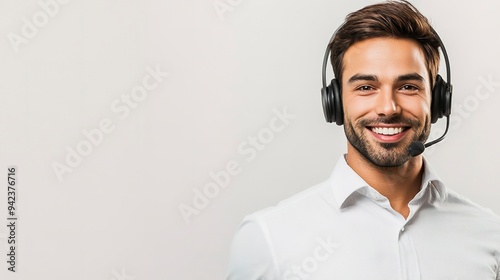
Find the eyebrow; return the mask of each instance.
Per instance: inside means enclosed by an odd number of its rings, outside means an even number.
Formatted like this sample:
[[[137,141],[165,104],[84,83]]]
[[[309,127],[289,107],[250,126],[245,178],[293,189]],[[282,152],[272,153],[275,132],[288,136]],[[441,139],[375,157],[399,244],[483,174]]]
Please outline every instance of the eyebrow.
[[[354,75],[348,79],[347,83],[350,84],[351,84],[357,81],[378,81],[378,77],[374,75],[360,74],[356,74]]]
[[[422,76],[417,73],[409,73],[411,74],[407,74],[399,76],[395,81],[398,82],[408,81],[410,80],[423,81],[425,80]]]
[[[346,83],[351,84],[357,81],[375,81],[375,82],[379,81],[378,77],[376,75],[360,74],[356,74],[349,78],[350,79]],[[400,82],[414,80],[420,81],[424,81],[425,80],[422,76],[417,73],[408,73],[410,74],[405,74],[397,77],[394,82]]]

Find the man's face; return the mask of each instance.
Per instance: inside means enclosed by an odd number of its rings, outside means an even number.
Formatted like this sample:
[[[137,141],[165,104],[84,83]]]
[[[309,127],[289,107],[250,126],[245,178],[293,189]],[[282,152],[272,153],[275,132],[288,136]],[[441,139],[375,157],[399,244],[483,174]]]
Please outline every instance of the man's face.
[[[372,163],[382,167],[393,167],[400,166],[412,157],[408,153],[408,146],[414,141],[425,141],[430,134],[430,108],[431,94],[429,78],[424,55],[417,42],[407,39],[383,38],[374,38],[358,42],[347,49],[343,61],[344,69],[342,75],[342,93],[344,112],[345,131],[348,142],[348,151],[359,153]]]

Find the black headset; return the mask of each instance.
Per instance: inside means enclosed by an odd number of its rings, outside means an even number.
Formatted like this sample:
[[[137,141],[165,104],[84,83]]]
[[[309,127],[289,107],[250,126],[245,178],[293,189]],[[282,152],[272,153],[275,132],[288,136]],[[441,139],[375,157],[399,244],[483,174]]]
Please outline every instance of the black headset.
[[[341,86],[336,78],[332,79],[330,84],[327,87],[326,80],[326,70],[330,53],[330,46],[338,30],[343,26],[340,26],[333,34],[326,49],[323,62],[322,75],[322,82],[323,86],[321,90],[323,108],[326,121],[330,123],[335,122],[338,126],[343,125],[344,121],[344,113],[343,111]],[[445,61],[447,82],[438,74],[435,81],[435,84],[432,90],[431,107],[431,122],[434,123],[441,117],[447,117],[447,123],[449,123],[449,116],[451,112],[452,98],[452,90],[450,65],[447,53],[444,45],[441,39],[435,30],[431,27],[432,31],[438,40]]]

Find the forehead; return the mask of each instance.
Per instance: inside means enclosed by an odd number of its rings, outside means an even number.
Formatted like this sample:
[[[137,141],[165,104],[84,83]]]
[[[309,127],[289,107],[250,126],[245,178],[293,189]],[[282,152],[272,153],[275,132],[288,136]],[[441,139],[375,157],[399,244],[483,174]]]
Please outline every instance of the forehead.
[[[344,55],[343,62],[343,75],[342,80],[345,81],[353,75],[360,74],[376,75],[377,77],[384,78],[384,77],[391,78],[404,74],[411,73],[418,73],[423,77],[428,78],[428,72],[426,66],[424,54],[420,46],[416,41],[409,39],[381,37],[363,40],[354,44],[348,48]]]

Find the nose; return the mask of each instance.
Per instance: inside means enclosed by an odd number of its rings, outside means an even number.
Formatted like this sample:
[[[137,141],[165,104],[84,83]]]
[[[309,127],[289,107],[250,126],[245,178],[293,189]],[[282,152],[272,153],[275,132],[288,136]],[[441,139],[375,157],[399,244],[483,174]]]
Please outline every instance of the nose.
[[[379,116],[383,116],[388,117],[402,113],[401,112],[401,108],[398,104],[395,93],[391,90],[387,89],[380,92],[377,97],[376,102],[376,112]]]

